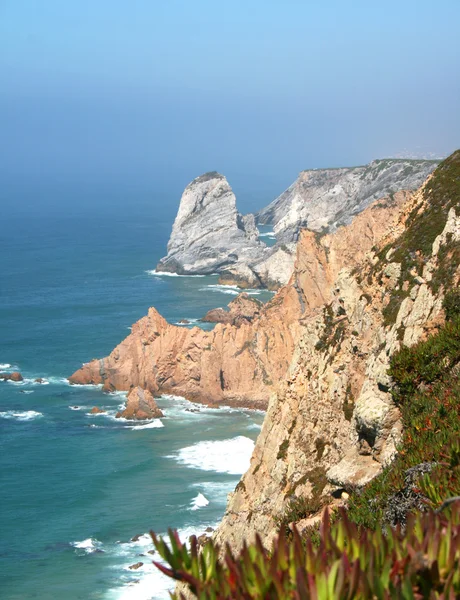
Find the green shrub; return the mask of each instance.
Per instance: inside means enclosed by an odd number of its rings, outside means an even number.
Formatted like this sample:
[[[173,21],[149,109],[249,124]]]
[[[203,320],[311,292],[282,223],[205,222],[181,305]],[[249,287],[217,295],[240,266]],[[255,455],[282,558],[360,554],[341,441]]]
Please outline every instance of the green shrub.
[[[391,497],[400,490],[418,491],[427,503],[433,506],[437,505],[437,498],[432,492],[433,487],[438,489],[439,498],[444,498],[460,494],[460,469],[453,454],[460,438],[460,384],[456,368],[460,361],[460,317],[455,317],[453,321],[449,322],[434,336],[410,348],[404,347],[391,357],[389,372],[396,385],[392,396],[399,405],[404,429],[401,447],[395,461],[360,491],[351,494],[349,501],[349,516],[352,521],[361,526],[373,528],[384,521]],[[437,465],[424,479],[407,489],[406,471],[420,464],[432,462]]]
[[[446,320],[451,321],[460,316],[460,288],[455,288],[455,289],[448,291],[445,296],[443,302],[443,307],[445,312]]]

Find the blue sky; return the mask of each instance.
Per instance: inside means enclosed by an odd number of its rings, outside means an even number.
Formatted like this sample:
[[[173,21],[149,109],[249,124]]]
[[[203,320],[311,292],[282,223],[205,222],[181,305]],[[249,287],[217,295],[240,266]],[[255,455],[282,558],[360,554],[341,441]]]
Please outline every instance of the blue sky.
[[[225,173],[239,195],[256,204],[269,201],[306,168],[361,164],[375,158],[407,153],[447,154],[460,145],[460,2],[456,0],[343,1],[177,0],[0,0],[0,116],[1,122],[0,177],[94,186],[107,184],[179,192],[194,177],[210,169]]]

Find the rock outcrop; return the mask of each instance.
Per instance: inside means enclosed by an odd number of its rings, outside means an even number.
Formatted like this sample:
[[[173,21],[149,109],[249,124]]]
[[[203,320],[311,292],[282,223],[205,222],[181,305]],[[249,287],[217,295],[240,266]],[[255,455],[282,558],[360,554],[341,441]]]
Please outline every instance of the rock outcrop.
[[[251,318],[240,317],[237,324],[220,323],[211,331],[204,331],[196,327],[190,329],[171,325],[153,308],[149,309],[148,315],[133,325],[131,334],[105,358],[87,363],[68,379],[73,384],[103,384],[105,390],[129,390],[133,385],[149,390],[154,394],[168,393],[205,403],[221,403],[266,408],[277,383],[283,379],[291,362],[294,350],[304,332],[306,320],[313,311],[318,310],[333,297],[334,283],[342,267],[354,267],[388,230],[396,226],[401,204],[405,201],[406,195],[402,193],[386,201],[379,201],[360,215],[347,227],[340,228],[336,233],[321,237],[313,232],[303,231],[297,249],[297,266],[289,284],[282,288],[257,314],[252,312],[254,304],[243,297],[234,304],[241,307],[243,298]]]
[[[163,417],[164,415],[156,403],[150,391],[143,389],[137,385],[128,394],[126,407],[123,411],[116,413],[116,418],[123,418],[133,420],[143,420],[159,418]]]
[[[303,170],[296,181],[274,201],[256,214],[256,221],[261,224],[273,224],[278,243],[292,242],[296,240],[301,229],[306,227],[315,231],[333,230],[341,225],[349,223],[355,215],[359,213],[377,199],[402,190],[416,190],[435,168],[440,161],[395,159],[374,160],[368,165],[350,168]]]
[[[230,265],[240,262],[244,264],[260,261],[265,255],[268,248],[258,240],[258,233],[253,215],[243,216],[237,212],[235,196],[225,177],[217,172],[211,172],[198,177],[187,186],[182,196],[168,245],[168,254],[157,264],[157,271],[174,272],[180,274],[208,274],[215,273]]]
[[[243,292],[230,302],[226,311],[224,308],[218,308],[210,310],[201,320],[201,321],[205,322],[230,324],[238,326],[245,322],[251,322],[254,318],[259,317],[263,306],[263,303]]]
[[[0,373],[0,380],[16,382],[20,382],[23,381],[23,377],[20,372],[14,371],[16,372],[6,373]]]

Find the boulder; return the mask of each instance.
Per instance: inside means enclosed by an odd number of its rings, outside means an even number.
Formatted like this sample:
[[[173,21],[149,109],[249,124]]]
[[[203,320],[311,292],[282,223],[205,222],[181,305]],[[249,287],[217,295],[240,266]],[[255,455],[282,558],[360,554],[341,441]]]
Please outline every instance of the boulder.
[[[221,308],[211,309],[200,321],[205,322],[221,323],[225,324],[227,323],[238,326],[245,321],[250,322],[256,317],[260,315],[260,312],[263,305],[260,301],[250,296],[244,291],[228,304],[228,310]]]
[[[90,414],[100,414],[105,413],[105,411],[96,406],[91,409]]]
[[[8,381],[19,382],[23,381],[23,377],[20,372],[13,372],[9,373],[0,373],[0,380]]]
[[[138,562],[134,564],[129,566],[128,568],[131,570],[136,570],[143,566],[143,562]]]
[[[149,419],[160,418],[164,416],[155,401],[150,391],[142,389],[140,386],[135,386],[128,395],[126,407],[123,411],[117,413],[116,418],[121,418],[136,420],[145,420]]]

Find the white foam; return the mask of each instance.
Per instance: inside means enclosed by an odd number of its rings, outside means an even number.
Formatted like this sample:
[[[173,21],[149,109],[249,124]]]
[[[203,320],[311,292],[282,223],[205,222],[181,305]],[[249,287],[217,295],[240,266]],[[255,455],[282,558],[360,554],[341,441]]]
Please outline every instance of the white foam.
[[[82,550],[85,554],[89,554],[101,549],[102,543],[96,539],[90,538],[86,539],[81,541],[71,542],[71,545],[78,550]]]
[[[179,322],[174,322],[174,325],[183,326],[193,325],[200,322],[200,320],[196,318],[185,318],[183,319],[187,321],[186,323],[178,321]]]
[[[231,295],[238,295],[243,292],[247,293],[249,295],[261,295],[262,290],[258,289],[248,288],[242,289],[237,286],[233,285],[211,284],[204,288],[200,288],[199,291],[209,291],[218,292]],[[262,291],[267,291],[266,289]]]
[[[266,237],[275,238],[276,240],[275,232],[273,231],[268,231],[270,232],[260,233],[259,232],[259,237]]]
[[[192,500],[191,505],[191,510],[195,511],[201,508],[203,508],[209,505],[209,501],[202,493],[198,493],[196,497]]]
[[[43,417],[43,413],[31,410],[29,411],[8,411],[0,412],[0,418],[19,420],[20,421],[27,421]]]
[[[252,430],[261,430],[262,426],[261,424],[253,423],[252,423],[248,425],[247,429]]]
[[[156,276],[175,277],[194,277],[198,278],[205,277],[205,275],[197,274],[181,274],[166,272],[159,272],[155,270],[147,270],[146,273]]]
[[[0,370],[7,370],[12,369],[12,365],[8,363],[0,363]]]
[[[26,394],[30,394],[34,393],[34,390],[24,390],[22,391],[21,392],[21,393]]]
[[[227,496],[234,488],[240,479],[237,476],[234,481],[223,481],[219,482],[211,481],[201,482],[192,484],[191,487],[198,490],[202,490],[204,497],[212,497],[213,504],[220,505],[224,508],[227,502]]]
[[[211,285],[204,288],[200,288],[199,291],[205,292],[209,291],[218,292],[230,295],[237,295],[241,292],[226,286],[224,286]]]
[[[126,427],[132,430],[140,430],[156,428],[160,428],[164,427],[164,425],[159,418],[147,424]]]
[[[185,447],[172,456],[179,462],[193,468],[205,471],[213,471],[238,475],[242,475],[249,467],[250,463],[250,458],[254,448],[254,442],[250,439],[244,436],[239,436],[231,439],[216,441],[202,441],[192,446]]]
[[[165,600],[170,598],[169,592],[174,590],[175,582],[159,571],[152,563],[152,559],[162,564],[166,564],[157,553],[152,556],[148,554],[144,557],[139,557],[139,550],[147,549],[154,549],[150,535],[146,534],[140,537],[138,541],[124,544],[116,544],[114,551],[123,560],[123,564],[115,567],[117,569],[123,569],[123,574],[119,580],[120,587],[109,590],[106,597],[111,600],[156,600]],[[194,534],[198,536],[205,531],[207,526],[217,527],[217,523],[201,524],[200,531],[192,527],[187,527],[178,531],[181,542],[187,542],[189,537]],[[129,570],[129,565],[139,562],[145,563],[137,570]],[[108,553],[111,550],[105,548]]]

